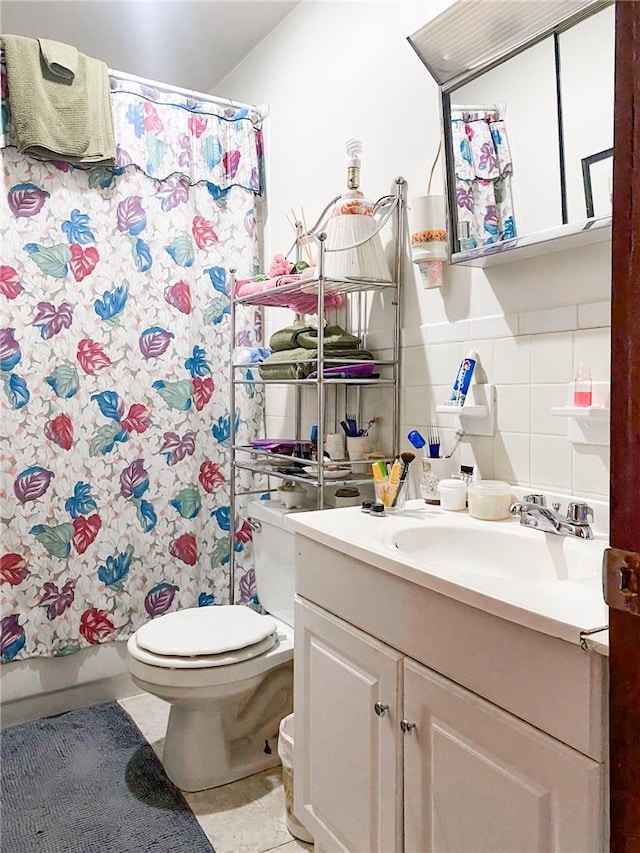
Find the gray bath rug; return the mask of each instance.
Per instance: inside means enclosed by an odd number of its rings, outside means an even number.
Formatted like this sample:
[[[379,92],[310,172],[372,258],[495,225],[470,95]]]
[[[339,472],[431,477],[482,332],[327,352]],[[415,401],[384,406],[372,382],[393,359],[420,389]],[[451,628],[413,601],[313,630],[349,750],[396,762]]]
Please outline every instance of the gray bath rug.
[[[212,848],[180,791],[167,778],[161,763],[128,714],[114,701],[7,728],[0,734],[2,786],[1,846],[8,853],[188,853],[212,853]]]

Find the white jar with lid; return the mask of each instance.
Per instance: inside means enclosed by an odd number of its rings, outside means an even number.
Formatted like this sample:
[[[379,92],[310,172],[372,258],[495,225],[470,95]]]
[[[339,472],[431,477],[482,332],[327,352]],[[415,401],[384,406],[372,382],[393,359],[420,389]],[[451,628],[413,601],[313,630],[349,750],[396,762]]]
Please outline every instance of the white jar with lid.
[[[467,486],[465,482],[459,479],[450,478],[438,481],[437,491],[440,499],[440,505],[442,509],[456,511],[466,510]]]
[[[506,482],[495,480],[481,480],[468,484],[468,511],[471,516],[483,520],[497,520],[509,518],[509,508],[512,501],[511,486]]]

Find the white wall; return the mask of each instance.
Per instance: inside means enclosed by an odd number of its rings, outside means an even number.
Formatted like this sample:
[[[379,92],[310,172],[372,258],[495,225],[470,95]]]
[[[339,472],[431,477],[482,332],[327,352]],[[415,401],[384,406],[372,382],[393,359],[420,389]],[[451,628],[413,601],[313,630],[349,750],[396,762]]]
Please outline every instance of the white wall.
[[[608,448],[574,447],[566,440],[566,422],[550,416],[550,406],[565,403],[567,388],[579,361],[590,363],[594,379],[609,378],[610,243],[481,270],[450,266],[443,289],[426,291],[409,263],[403,284],[404,349],[402,431],[422,427],[432,419],[431,406],[447,395],[461,356],[473,344],[478,351],[487,380],[497,384],[498,428],[493,438],[470,438],[459,451],[462,462],[477,461],[484,477],[497,476],[518,484],[558,489],[592,497],[608,495]],[[266,138],[268,177],[267,257],[288,250],[293,236],[285,214],[303,206],[308,221],[344,186],[345,140],[353,135],[364,140],[362,187],[373,197],[388,192],[396,175],[404,175],[409,181],[409,197],[423,193],[440,134],[437,87],[405,39],[449,4],[444,2],[303,2],[216,87],[216,92],[244,101],[269,103],[271,109]],[[271,397],[269,434],[291,434],[291,398],[282,393]],[[444,447],[451,439],[454,425],[438,415]],[[438,175],[433,190],[443,189]]]

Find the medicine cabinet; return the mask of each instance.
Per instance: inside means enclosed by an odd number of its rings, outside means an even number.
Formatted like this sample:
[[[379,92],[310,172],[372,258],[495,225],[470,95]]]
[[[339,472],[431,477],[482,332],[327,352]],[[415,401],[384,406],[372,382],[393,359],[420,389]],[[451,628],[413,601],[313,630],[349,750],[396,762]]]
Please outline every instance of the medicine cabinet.
[[[480,266],[537,254],[542,244],[547,252],[610,239],[613,162],[613,86],[615,42],[615,4],[610,0],[510,0],[500,3],[487,3],[482,0],[460,0],[408,38],[410,43],[440,87],[445,164],[450,262]]]

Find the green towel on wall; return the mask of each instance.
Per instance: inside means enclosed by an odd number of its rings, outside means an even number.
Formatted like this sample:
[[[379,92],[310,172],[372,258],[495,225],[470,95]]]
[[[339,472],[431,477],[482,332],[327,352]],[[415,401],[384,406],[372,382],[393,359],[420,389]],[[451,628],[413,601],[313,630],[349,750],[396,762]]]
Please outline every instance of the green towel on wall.
[[[76,69],[72,78],[65,79],[59,72],[51,72],[37,40],[13,35],[3,35],[13,130],[18,150],[37,159],[60,160],[74,164],[115,165],[116,151],[111,110],[108,70],[104,63],[78,52]],[[62,66],[73,68],[73,56],[62,51]],[[47,47],[47,56],[52,58]]]

